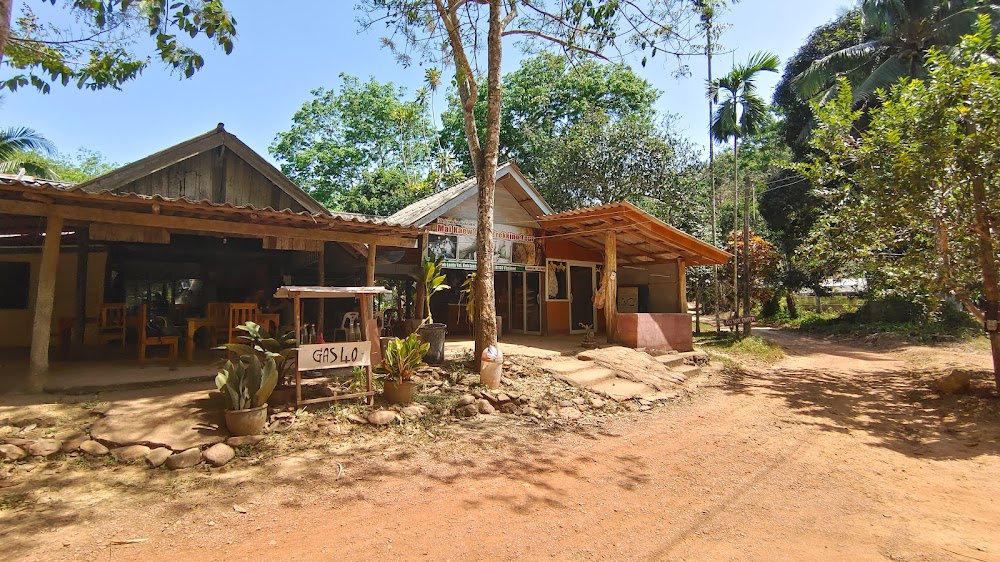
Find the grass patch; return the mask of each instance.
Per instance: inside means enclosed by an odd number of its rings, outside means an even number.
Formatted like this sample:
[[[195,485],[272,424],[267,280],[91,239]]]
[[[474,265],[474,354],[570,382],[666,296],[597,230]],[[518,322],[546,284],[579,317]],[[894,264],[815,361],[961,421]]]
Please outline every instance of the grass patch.
[[[721,333],[716,336],[701,338],[698,342],[710,351],[714,351],[734,359],[747,360],[762,363],[776,363],[784,358],[784,354],[779,346],[761,337],[752,335],[745,338],[741,338],[735,334]]]
[[[28,501],[27,493],[21,492],[17,493],[13,493],[0,495],[0,511],[12,511],[20,507]]]

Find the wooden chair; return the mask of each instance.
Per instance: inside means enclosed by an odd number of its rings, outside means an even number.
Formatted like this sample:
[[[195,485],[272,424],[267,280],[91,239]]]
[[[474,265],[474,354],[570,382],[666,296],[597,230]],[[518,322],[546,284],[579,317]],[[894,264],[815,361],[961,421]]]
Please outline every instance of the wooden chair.
[[[102,304],[99,311],[98,342],[102,344],[120,340],[123,351],[126,345],[126,306],[123,304]]]
[[[140,305],[140,320],[138,333],[139,335],[139,360],[140,364],[144,364],[147,360],[146,351],[149,346],[165,346],[169,349],[167,359],[173,363],[177,361],[179,336],[175,335],[149,335],[149,322],[147,304]]]
[[[228,337],[227,342],[234,343],[241,341],[237,338],[244,333],[236,328],[236,327],[249,321],[257,322],[257,303],[229,303]]]
[[[222,342],[228,341],[229,333],[229,303],[208,303],[206,309],[206,316],[210,322],[210,327],[208,328],[209,338],[209,345],[214,346]]]
[[[352,323],[358,323],[360,315],[359,312],[353,311],[344,314],[340,327],[334,330],[334,341],[345,341],[349,339],[347,334],[348,326]],[[341,340],[337,340],[337,333],[343,333],[345,339]]]

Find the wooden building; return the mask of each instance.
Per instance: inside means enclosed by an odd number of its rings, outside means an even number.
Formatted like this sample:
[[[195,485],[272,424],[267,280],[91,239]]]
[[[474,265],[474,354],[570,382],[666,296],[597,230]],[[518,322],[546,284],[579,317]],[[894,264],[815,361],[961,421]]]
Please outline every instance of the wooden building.
[[[627,202],[555,213],[512,162],[498,167],[494,224],[496,308],[504,333],[551,335],[584,333],[586,324],[606,333],[609,340],[633,347],[691,349],[691,319],[687,312],[685,267],[725,263],[731,255],[676,229]],[[422,254],[443,258],[451,290],[432,299],[433,317],[447,321],[450,334],[469,329],[458,290],[467,274],[475,270],[475,237],[477,212],[476,181],[471,179],[422,199],[389,217],[389,221],[423,229]],[[393,269],[418,267],[417,252],[411,252],[409,260]],[[601,291],[606,281],[609,289]]]
[[[186,317],[203,314],[211,302],[251,302],[281,285],[372,285],[377,248],[415,249],[422,231],[375,217],[331,213],[219,124],[218,128],[79,185],[0,175],[0,349],[8,361],[15,361],[19,350],[30,349],[30,385],[41,390],[48,369],[50,343],[79,351],[99,339],[103,312],[110,302],[124,304],[130,317],[140,310],[182,327]],[[322,326],[331,302],[309,311],[311,321]],[[144,334],[144,327],[131,328]]]

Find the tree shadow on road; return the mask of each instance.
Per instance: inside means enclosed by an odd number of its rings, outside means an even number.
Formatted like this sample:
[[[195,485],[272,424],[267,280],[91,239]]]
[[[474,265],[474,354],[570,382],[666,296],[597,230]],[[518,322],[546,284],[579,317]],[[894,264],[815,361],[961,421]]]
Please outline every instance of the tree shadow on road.
[[[769,395],[783,400],[789,408],[800,416],[800,423],[809,423],[822,430],[843,433],[861,433],[872,439],[867,442],[914,457],[937,459],[966,459],[1000,453],[1000,402],[993,387],[992,372],[977,371],[968,394],[947,396],[939,394],[932,386],[935,375],[940,376],[940,372],[929,371],[873,369],[869,371],[844,373],[821,369],[792,369],[776,368],[765,371],[751,371],[738,367],[728,367],[725,373],[723,388],[732,393]]]

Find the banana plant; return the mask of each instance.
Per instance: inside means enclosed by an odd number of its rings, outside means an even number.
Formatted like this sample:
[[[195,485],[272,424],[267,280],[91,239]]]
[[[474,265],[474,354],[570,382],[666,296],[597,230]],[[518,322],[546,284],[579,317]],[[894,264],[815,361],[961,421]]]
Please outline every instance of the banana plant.
[[[450,289],[451,287],[445,283],[446,277],[443,272],[443,258],[438,258],[435,260],[425,259],[422,264],[423,270],[423,276],[422,281],[425,291],[425,303],[426,315],[422,324],[434,323],[431,310],[431,297],[438,292]]]
[[[397,385],[410,380],[419,368],[425,365],[423,358],[429,349],[429,343],[423,343],[415,332],[404,339],[393,338],[388,341],[382,363],[374,369],[378,373],[384,375],[389,379],[394,381]]]
[[[217,388],[223,393],[228,410],[244,410],[261,406],[265,404],[276,386],[278,378],[277,368],[274,356],[268,356],[263,363],[254,353],[239,357],[235,363],[228,359],[215,379]]]

